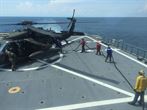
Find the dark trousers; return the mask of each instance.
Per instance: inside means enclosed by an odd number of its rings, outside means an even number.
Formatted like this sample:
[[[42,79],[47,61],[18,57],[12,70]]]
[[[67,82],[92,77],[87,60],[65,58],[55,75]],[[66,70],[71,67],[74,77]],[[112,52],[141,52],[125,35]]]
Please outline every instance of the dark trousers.
[[[15,60],[11,60],[10,63],[11,61],[11,68],[13,72],[14,70],[15,72],[16,68]]]
[[[82,45],[82,51],[80,52],[85,52],[85,45]]]
[[[101,55],[101,53],[100,49],[97,49],[96,54],[97,56],[99,52],[99,55]]]
[[[108,57],[110,62],[111,62],[112,56],[112,54],[107,54],[105,61],[106,63],[108,59]]]
[[[62,54],[63,52],[62,47],[61,46],[60,51]]]
[[[140,99],[139,102],[138,100],[139,104],[143,104],[144,102],[144,92],[137,92],[136,91],[135,96],[132,102],[134,105],[136,103],[140,95]]]

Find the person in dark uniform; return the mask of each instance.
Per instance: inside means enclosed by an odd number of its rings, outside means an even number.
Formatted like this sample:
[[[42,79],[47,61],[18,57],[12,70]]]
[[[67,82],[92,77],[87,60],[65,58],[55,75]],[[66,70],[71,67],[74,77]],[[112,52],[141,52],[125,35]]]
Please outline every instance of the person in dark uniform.
[[[81,50],[82,53],[85,52],[85,47],[86,43],[83,37],[80,42],[80,44],[82,47],[82,52]]]
[[[62,49],[62,45],[60,40],[59,39],[55,39],[57,40],[57,44],[56,44],[58,48],[59,46],[61,53],[63,52]]]
[[[11,68],[13,72],[14,71],[16,70],[16,55],[12,50],[12,49],[11,47],[8,51],[6,48],[6,52],[5,50],[7,57],[8,55],[8,59],[11,64]]]
[[[96,44],[96,55],[98,55],[98,52],[100,56],[101,54],[101,45],[98,41]]]
[[[106,52],[107,50],[107,55],[105,61],[106,63],[108,59],[109,57],[109,62],[111,62],[112,56],[112,52],[113,52],[110,46],[108,46]]]

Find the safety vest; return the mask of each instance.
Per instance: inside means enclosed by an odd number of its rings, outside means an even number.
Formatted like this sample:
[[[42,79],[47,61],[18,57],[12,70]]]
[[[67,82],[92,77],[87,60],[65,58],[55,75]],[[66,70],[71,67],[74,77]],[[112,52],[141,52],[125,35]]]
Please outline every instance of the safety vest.
[[[136,80],[135,89],[137,92],[143,92],[147,87],[147,78],[146,78],[142,75],[138,75],[140,76],[137,76]]]
[[[143,90],[145,90],[147,87],[147,78],[143,77],[142,79],[141,77],[140,83]]]
[[[107,54],[112,55],[112,49],[111,48],[107,48]]]
[[[83,40],[81,40],[80,44],[83,46],[85,46],[86,42]]]
[[[101,44],[97,43],[96,48],[98,50],[102,49],[101,48]]]

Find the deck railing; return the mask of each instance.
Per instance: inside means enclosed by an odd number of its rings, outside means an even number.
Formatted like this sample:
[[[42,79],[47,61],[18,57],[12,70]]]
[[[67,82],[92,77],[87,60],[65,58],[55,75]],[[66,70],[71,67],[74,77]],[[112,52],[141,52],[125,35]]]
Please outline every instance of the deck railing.
[[[135,46],[124,42],[123,40],[119,40],[113,39],[104,38],[102,39],[103,43],[104,43],[108,45],[110,45],[122,50],[133,55],[137,57],[138,60],[144,60],[146,64],[147,62],[147,50],[145,50],[141,48]]]

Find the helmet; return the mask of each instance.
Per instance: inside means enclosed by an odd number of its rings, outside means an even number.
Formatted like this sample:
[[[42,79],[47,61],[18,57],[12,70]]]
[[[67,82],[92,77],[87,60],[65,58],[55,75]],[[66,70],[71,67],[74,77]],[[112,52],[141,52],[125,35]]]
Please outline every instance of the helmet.
[[[142,75],[144,75],[144,73],[145,75],[144,70],[140,70],[138,73]]]
[[[96,43],[99,44],[98,40]]]

